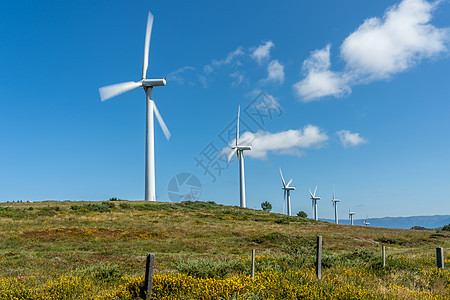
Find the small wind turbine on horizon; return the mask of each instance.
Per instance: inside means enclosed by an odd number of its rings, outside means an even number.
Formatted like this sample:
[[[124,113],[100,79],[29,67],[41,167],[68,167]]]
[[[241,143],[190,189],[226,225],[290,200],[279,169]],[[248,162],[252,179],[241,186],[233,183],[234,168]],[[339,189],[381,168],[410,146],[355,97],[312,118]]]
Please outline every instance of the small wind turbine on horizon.
[[[317,200],[320,200],[320,197],[318,196],[316,196],[317,186],[315,188],[314,194],[312,193],[310,189],[309,190],[311,196],[313,211],[314,216],[314,220],[318,220],[318,213]]]
[[[368,220],[368,216],[366,216],[366,218],[364,222],[364,224],[366,227],[371,224],[366,220]]]
[[[332,201],[335,213],[335,223],[338,224],[338,216],[337,203],[341,201],[340,200],[335,198],[335,193],[333,188],[333,196]]]
[[[247,150],[251,150],[251,146],[243,146],[239,144],[239,126],[240,110],[240,106],[238,107],[237,126],[235,144],[235,145],[231,147],[232,150],[228,156],[228,163],[229,163],[236,152],[239,162],[240,188],[240,207],[246,208],[245,186],[244,163],[244,157],[243,152]]]
[[[156,201],[155,184],[154,142],[154,120],[153,116],[155,115],[168,141],[171,135],[160,114],[153,99],[153,87],[158,86],[166,86],[166,78],[158,79],[146,79],[148,65],[150,41],[154,17],[149,10],[148,16],[145,40],[143,65],[142,72],[142,76],[141,80],[136,82],[132,81],[106,86],[99,89],[100,96],[102,102],[126,92],[142,86],[146,94],[146,133],[145,156],[145,201]]]
[[[285,213],[289,216],[291,216],[291,209],[290,192],[291,190],[295,190],[295,187],[291,187],[290,185],[292,181],[292,177],[290,180],[286,185],[282,172],[280,167],[280,173],[282,181],[283,186],[282,188],[284,191],[284,195],[283,212],[284,214],[284,206],[286,203],[287,212]]]
[[[353,212],[352,213],[351,208],[349,208],[349,213],[348,211],[350,221],[350,225],[354,225],[353,222],[353,215],[355,215],[355,212]]]

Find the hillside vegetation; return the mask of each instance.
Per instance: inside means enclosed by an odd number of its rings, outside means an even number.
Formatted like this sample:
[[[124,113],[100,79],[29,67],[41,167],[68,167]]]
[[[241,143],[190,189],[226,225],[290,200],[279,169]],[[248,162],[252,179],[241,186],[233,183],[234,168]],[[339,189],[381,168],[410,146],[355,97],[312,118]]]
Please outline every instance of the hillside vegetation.
[[[450,272],[436,268],[435,247],[444,247],[444,252],[450,254],[450,232],[403,230],[341,225],[265,212],[220,205],[211,202],[155,203],[132,201],[80,202],[59,202],[48,201],[35,203],[0,203],[0,299],[136,299],[139,295],[145,269],[145,255],[153,252],[156,256],[156,268],[154,282],[154,299],[450,299]],[[317,235],[323,236],[323,280],[317,281],[314,274],[315,244]],[[251,281],[251,249],[257,249],[257,272],[255,281]],[[381,267],[381,244],[387,248],[387,267]]]

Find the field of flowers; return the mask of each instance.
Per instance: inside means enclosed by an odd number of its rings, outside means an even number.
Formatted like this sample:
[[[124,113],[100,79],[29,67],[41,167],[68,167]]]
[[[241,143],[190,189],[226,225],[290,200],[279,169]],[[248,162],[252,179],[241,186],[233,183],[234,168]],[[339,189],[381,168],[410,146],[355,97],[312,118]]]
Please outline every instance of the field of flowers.
[[[174,273],[158,274],[154,276],[153,287],[153,299],[199,299],[203,300],[212,299],[450,299],[450,271],[431,267],[420,270],[418,274],[400,275],[390,272],[380,272],[373,269],[349,267],[333,267],[325,270],[322,280],[318,281],[315,277],[314,269],[289,270],[285,272],[267,271],[258,272],[253,282],[249,275],[236,274],[223,279],[207,278],[200,278],[181,273]],[[81,275],[69,274],[41,285],[33,278],[0,278],[0,299],[120,299],[139,299],[142,295],[143,277],[122,277],[114,281],[115,285],[107,284],[102,284],[94,279]],[[413,275],[413,279],[407,277]]]
[[[118,201],[101,203],[69,202],[0,204],[0,299],[139,299],[143,297],[143,275],[145,267],[145,253],[152,252],[156,254],[156,266],[153,284],[153,299],[450,299],[450,271],[436,268],[434,252],[436,246],[444,247],[445,253],[450,253],[450,235],[444,232],[388,229],[329,224],[295,217],[289,218],[280,215],[207,203],[170,204]],[[318,281],[314,274],[315,235],[323,235],[322,280]],[[257,248],[256,273],[254,282],[251,278],[250,251]],[[386,267],[381,267],[381,245],[387,245]],[[445,266],[450,266],[448,258]]]

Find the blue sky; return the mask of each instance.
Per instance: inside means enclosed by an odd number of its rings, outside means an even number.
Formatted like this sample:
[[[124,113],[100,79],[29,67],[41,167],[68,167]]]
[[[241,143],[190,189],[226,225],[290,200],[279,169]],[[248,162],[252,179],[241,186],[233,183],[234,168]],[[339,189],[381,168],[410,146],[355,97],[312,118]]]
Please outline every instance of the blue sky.
[[[205,159],[201,152],[212,145],[219,150],[227,148],[220,135],[236,118],[238,104],[250,114],[242,113],[244,141],[253,142],[253,151],[245,153],[245,164],[248,208],[260,208],[260,202],[269,201],[277,212],[282,212],[283,204],[279,166],[287,180],[292,177],[296,189],[291,195],[293,213],[302,210],[312,214],[308,188],[318,187],[320,218],[333,218],[331,198],[334,185],[340,204],[341,217],[351,204],[357,218],[395,216],[449,214],[450,126],[449,2],[430,3],[423,0],[385,1],[345,1],[285,1],[274,6],[272,1],[197,1],[193,3],[170,1],[75,1],[10,1],[3,4],[0,14],[1,59],[0,104],[0,201],[27,200],[104,200],[113,197],[138,200],[144,198],[145,95],[140,88],[101,103],[98,87],[121,82],[140,80],[147,14],[150,9],[154,16],[148,77],[161,78],[167,74],[167,86],[155,88],[153,96],[172,135],[171,141],[166,140],[159,126],[155,125],[156,191],[158,200],[168,200],[167,187],[172,177],[183,172],[195,174],[202,184],[201,200],[233,205],[239,205],[238,166],[235,158],[223,171],[212,170],[215,181],[193,159]],[[276,109],[263,125],[251,119],[251,109],[259,103],[255,99],[262,91]]]

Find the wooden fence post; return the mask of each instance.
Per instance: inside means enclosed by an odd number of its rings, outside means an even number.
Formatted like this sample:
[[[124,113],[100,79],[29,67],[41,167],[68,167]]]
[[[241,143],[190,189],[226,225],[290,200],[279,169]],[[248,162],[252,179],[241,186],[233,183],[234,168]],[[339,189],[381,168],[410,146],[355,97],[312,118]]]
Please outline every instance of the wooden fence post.
[[[254,281],[255,273],[255,249],[252,249],[252,273],[251,271],[252,275],[252,281]]]
[[[382,263],[383,269],[386,265],[386,259],[385,252],[386,254],[385,250],[385,246],[383,244],[382,249]]]
[[[321,266],[322,250],[322,236],[317,236],[317,247],[316,264],[316,274],[318,279],[320,280],[321,278],[321,270],[322,264]]]
[[[441,247],[437,247],[439,248],[436,248],[437,267],[438,268],[440,269],[444,269],[444,257],[443,248]]]
[[[151,254],[147,254],[146,267],[145,275],[144,290],[145,295],[142,295],[144,299],[151,299],[152,293],[152,289],[153,277],[154,267],[155,255],[150,253]]]

